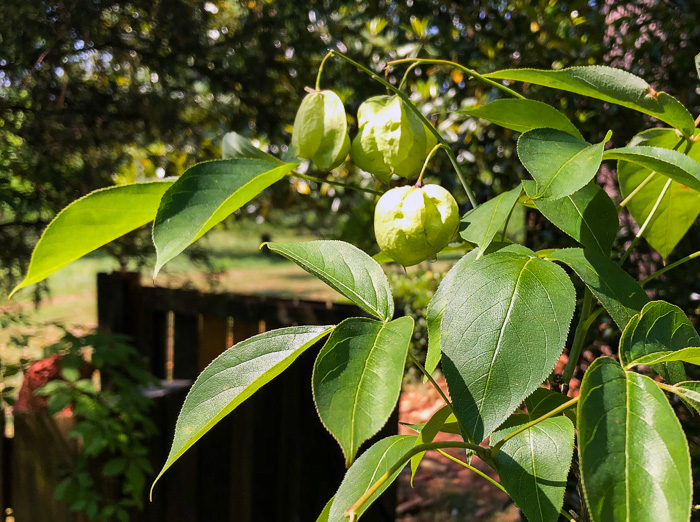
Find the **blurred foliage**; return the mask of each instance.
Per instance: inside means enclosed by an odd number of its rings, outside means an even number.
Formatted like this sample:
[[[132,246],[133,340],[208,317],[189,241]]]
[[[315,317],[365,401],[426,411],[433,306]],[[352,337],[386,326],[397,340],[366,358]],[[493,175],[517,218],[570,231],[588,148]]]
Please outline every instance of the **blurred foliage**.
[[[225,131],[235,130],[277,155],[288,153],[291,125],[305,85],[313,85],[318,64],[328,48],[339,50],[381,72],[388,60],[418,55],[453,59],[482,72],[509,67],[555,67],[606,63],[628,69],[697,110],[698,100],[693,54],[700,36],[697,15],[690,2],[589,0],[497,0],[461,2],[442,0],[377,1],[329,0],[300,4],[275,0],[153,2],[145,0],[46,0],[39,2],[4,0],[0,5],[0,237],[0,262],[6,271],[5,286],[18,276],[41,229],[66,203],[98,187],[156,176],[178,175],[195,162],[219,156],[219,142]],[[524,173],[515,156],[515,133],[449,112],[457,108],[489,101],[498,94],[455,71],[431,67],[414,69],[407,82],[414,98],[454,145],[480,201],[511,187]],[[290,178],[238,212],[284,225],[302,226],[318,234],[352,241],[368,251],[375,248],[371,230],[372,199],[338,188]],[[588,140],[599,140],[610,127],[615,147],[622,145],[646,123],[644,116],[612,106],[601,112],[599,103],[528,86],[525,93],[542,95],[573,119]],[[353,136],[357,106],[369,96],[382,93],[378,85],[334,59],[325,68],[321,87],[336,89],[346,103]],[[146,230],[118,242],[108,250],[122,262],[152,251]],[[455,194],[464,210],[469,206],[444,157],[432,161],[432,175]],[[346,164],[332,175],[371,185],[368,175]],[[388,72],[390,82],[400,83],[404,67]]]
[[[143,508],[143,500],[146,483],[153,477],[153,470],[148,455],[147,441],[156,434],[156,427],[150,416],[151,399],[144,393],[144,387],[155,383],[138,351],[127,343],[125,338],[111,334],[93,333],[83,336],[77,336],[64,329],[63,337],[56,343],[44,349],[44,356],[59,354],[62,380],[51,380],[35,392],[47,397],[48,414],[55,415],[67,407],[71,408],[75,423],[69,436],[82,441],[82,449],[70,470],[56,488],[55,494],[58,499],[66,502],[71,510],[85,513],[89,520],[109,521],[114,520],[129,521],[131,510]],[[93,379],[94,370],[101,373],[102,389],[96,388]]]

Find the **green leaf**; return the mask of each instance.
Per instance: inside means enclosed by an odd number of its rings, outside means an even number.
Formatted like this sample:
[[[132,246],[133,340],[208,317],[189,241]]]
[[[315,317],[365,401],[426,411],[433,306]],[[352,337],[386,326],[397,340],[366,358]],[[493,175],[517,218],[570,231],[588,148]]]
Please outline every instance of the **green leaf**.
[[[535,390],[525,401],[525,405],[527,409],[527,414],[532,421],[561,406],[569,401],[569,397],[561,393],[558,393],[548,389],[540,387]],[[569,408],[562,413],[571,420],[575,424],[576,420],[574,408]]]
[[[43,280],[50,275],[73,261],[121,236],[146,224],[154,219],[162,196],[173,183],[172,180],[156,181],[116,186],[97,190],[73,202],[59,213],[47,227],[34,249],[26,276],[22,282],[12,291],[11,296],[20,289]]]
[[[333,496],[326,504],[323,509],[316,521],[317,522],[327,522],[329,521],[330,511],[335,498],[335,496]]]
[[[461,275],[452,292],[441,325],[442,366],[449,386],[455,412],[473,440],[481,441],[503,422],[550,373],[562,352],[567,336],[575,305],[575,290],[566,273],[555,264],[539,258],[525,247],[517,246],[487,255],[471,264]]]
[[[609,256],[618,230],[618,215],[616,206],[604,190],[592,182],[570,195],[555,201],[544,199],[533,199],[534,206],[553,224],[577,241],[586,248],[596,250],[605,256]],[[528,196],[534,197],[536,193],[535,182],[527,181],[522,184]]]
[[[173,443],[165,464],[153,483],[151,495],[156,482],[175,461],[217,423],[258,390],[288,368],[303,352],[329,333],[334,328],[330,326],[298,326],[273,330],[257,335],[238,343],[224,352],[211,362],[197,378],[186,398],[176,424]]]
[[[555,200],[570,195],[587,185],[595,176],[601,163],[605,144],[610,139],[610,132],[602,142],[592,145],[563,131],[551,129],[534,129],[521,135],[517,146],[519,159],[537,183],[537,191],[533,199],[540,198]]]
[[[647,295],[638,282],[607,257],[600,254],[594,250],[572,248],[558,250],[548,255],[549,259],[562,262],[570,267],[588,287],[605,308],[620,329],[624,329],[631,319],[640,312],[649,299]]]
[[[583,140],[583,138],[579,131],[564,114],[547,104],[535,100],[515,99],[499,99],[480,107],[475,107],[464,110],[460,110],[455,112],[484,119],[501,126],[521,133],[536,128],[550,128],[560,130]]]
[[[614,359],[602,356],[594,361],[585,374],[581,385],[578,412],[578,426],[580,465],[584,490],[592,521],[599,522],[632,521],[636,522],[687,521],[690,516],[692,485],[688,445],[676,415],[664,395],[654,382],[646,376],[624,371]]]
[[[656,210],[643,233],[644,239],[666,259],[700,214],[700,192],[691,189],[686,185],[674,180],[667,189]],[[633,191],[638,190],[628,202],[626,207],[637,223],[641,225],[645,222],[658,200],[668,180],[660,173],[652,175],[655,171],[637,163],[619,160],[617,169],[619,186],[623,197],[627,198]],[[639,134],[629,143],[634,146],[647,146],[671,149],[678,146],[679,138],[676,129],[650,129]],[[683,149],[691,159],[700,161],[700,129],[696,129],[694,136],[698,141],[693,142],[690,148]]]
[[[691,346],[700,346],[700,337],[686,315],[679,307],[663,301],[652,301],[645,305],[640,314],[635,315],[624,329],[620,340],[619,349],[620,360],[625,369],[637,364],[653,364],[649,362],[638,362],[637,360],[651,354],[673,352]],[[673,362],[656,365],[653,369],[662,376],[667,383],[671,384],[682,381],[687,379],[682,362]]]
[[[280,165],[284,163],[274,156],[263,151],[256,147],[247,139],[241,135],[235,132],[230,132],[225,134],[222,143],[222,159],[244,158],[265,160]]]
[[[653,365],[668,362],[685,362],[696,365],[700,365],[700,347],[689,347],[673,352],[658,352],[643,356],[630,362],[626,368],[628,368],[639,365]]]
[[[557,522],[563,503],[565,490],[574,447],[574,426],[568,418],[559,416],[546,419],[508,440],[493,460],[503,486],[530,522]],[[518,422],[508,428],[495,432],[490,439],[492,445],[531,420],[528,415],[515,415]]]
[[[381,477],[402,457],[413,448],[417,436],[395,435],[378,441],[365,452],[360,457],[348,470],[336,494],[328,518],[329,522],[348,522],[345,512]],[[398,476],[401,470],[399,469],[389,477],[357,512],[358,519],[370,506],[394,481]]]
[[[470,211],[462,218],[460,226],[460,234],[462,238],[479,246],[480,250],[479,258],[485,252],[495,236],[504,226],[509,216],[517,202],[522,190],[519,184],[516,188],[502,193]]]
[[[387,323],[365,318],[352,318],[344,320],[336,327],[316,359],[312,380],[314,399],[321,421],[338,442],[345,456],[347,466],[351,465],[361,444],[379,431],[389,418],[399,397],[405,362],[414,326],[412,317],[403,317]]]
[[[394,314],[394,303],[388,280],[380,265],[368,255],[353,245],[340,241],[323,240],[317,241],[290,243],[264,243],[271,250],[286,257],[345,296],[365,311],[385,321],[390,321]]]
[[[485,75],[490,78],[525,82],[587,96],[626,107],[652,116],[680,130],[686,135],[690,135],[695,127],[693,118],[685,107],[678,100],[664,92],[656,92],[642,79],[625,71],[605,66],[586,66],[569,68],[558,70],[517,69],[504,70]]]
[[[700,381],[685,381],[672,386],[665,387],[664,389],[673,393],[679,397],[698,414],[700,414]]]
[[[421,429],[414,445],[418,445],[432,442],[437,434],[438,434],[450,415],[452,415],[452,409],[448,404],[435,413]],[[413,486],[413,481],[417,470],[426,452],[422,452],[413,456],[410,461],[411,471],[411,475],[410,482],[412,488]]]
[[[462,433],[461,429],[457,420],[453,413],[451,413],[444,422],[438,431],[444,433],[454,434],[457,435],[461,435]],[[400,422],[400,424],[407,427],[412,430],[416,431],[418,433],[422,432],[425,427],[427,423],[412,424],[410,423]]]
[[[118,475],[124,472],[125,469],[128,462],[125,457],[121,457],[108,460],[105,464],[103,468],[102,475],[106,477]]]
[[[428,373],[432,374],[435,370],[441,359],[440,337],[440,328],[445,309],[455,286],[461,279],[465,270],[473,263],[479,250],[472,250],[460,259],[448,272],[443,279],[428,305],[427,310],[427,318],[428,336],[429,340],[425,363],[425,368]]]
[[[153,225],[153,239],[157,254],[154,278],[163,265],[175,257],[214,226],[256,196],[263,190],[281,179],[295,168],[296,164],[290,163],[279,165],[266,160],[258,159],[239,158],[200,163],[187,170],[164,194]]]
[[[628,147],[606,150],[602,158],[606,160],[612,159],[626,161],[659,173],[672,179],[696,191],[700,191],[700,162],[678,151],[661,147],[649,146],[632,146]]]

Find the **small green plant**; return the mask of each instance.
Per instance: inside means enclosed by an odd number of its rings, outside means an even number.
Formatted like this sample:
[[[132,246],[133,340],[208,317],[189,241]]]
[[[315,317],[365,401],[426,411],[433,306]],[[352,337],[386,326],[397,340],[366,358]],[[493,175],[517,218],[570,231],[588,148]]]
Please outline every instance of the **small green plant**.
[[[516,153],[532,178],[479,203],[449,143],[410,100],[401,83],[398,87],[345,55],[331,51],[321,63],[314,97],[321,96],[321,72],[327,59],[335,57],[382,85],[392,96],[364,104],[350,156],[381,181],[373,188],[353,186],[333,177],[315,177],[256,148],[236,134],[226,135],[225,159],[193,166],[178,179],[106,188],[73,203],[49,225],[36,248],[25,280],[18,288],[34,283],[76,258],[151,220],[157,256],[155,272],[231,213],[272,184],[289,176],[361,190],[370,198],[416,192],[415,187],[386,189],[385,183],[405,183],[441,149],[447,155],[473,208],[462,216],[459,234],[448,249],[465,253],[443,279],[427,307],[428,348],[425,367],[408,352],[415,325],[410,317],[395,318],[394,299],[380,260],[415,264],[441,251],[456,228],[450,194],[435,204],[401,202],[378,210],[377,240],[388,250],[374,259],[351,244],[335,241],[265,244],[271,251],[287,257],[352,301],[366,314],[335,325],[286,327],[249,338],[219,356],[196,380],[182,408],[170,453],[160,475],[222,418],[293,363],[300,354],[325,339],[316,360],[312,383],[319,419],[338,442],[349,470],[319,521],[357,520],[409,463],[414,475],[425,452],[459,447],[467,452],[460,464],[472,470],[471,459],[476,456],[499,472],[500,484],[529,520],[658,521],[684,521],[690,519],[693,489],[688,443],[666,394],[678,395],[692,408],[700,410],[700,382],[688,380],[684,364],[700,365],[700,337],[683,311],[671,303],[650,300],[643,285],[699,256],[699,251],[669,264],[640,282],[622,268],[642,237],[666,259],[696,219],[700,187],[699,123],[679,101],[623,70],[594,66],[555,70],[513,69],[481,74],[453,61],[412,58],[391,62],[390,67],[427,65],[454,68],[506,97],[461,111],[459,116],[480,118],[519,133]],[[519,82],[558,89],[644,113],[668,126],[643,130],[626,147],[608,147],[610,136],[591,144],[562,112],[512,89]],[[386,423],[399,396],[404,365],[409,355],[442,396],[446,406],[413,435],[387,437],[361,453],[362,445]],[[293,138],[298,156],[312,159],[322,171],[345,158],[345,111],[331,95],[332,109],[316,98],[301,105]],[[508,237],[508,222],[518,204],[538,213],[580,244],[576,247],[536,252]],[[606,314],[621,334],[617,357],[598,357],[584,370],[579,363],[589,329]],[[594,181],[603,161],[616,162],[619,187],[624,199],[617,205]],[[578,514],[563,509],[564,492],[575,449],[582,502]],[[627,211],[640,226],[633,241],[620,250],[614,249],[620,211]],[[440,362],[449,387],[449,398],[437,387],[431,375]],[[463,440],[434,442],[439,431],[459,434]],[[578,396],[569,392],[573,375],[583,376]],[[569,360],[562,372],[554,369],[565,350]],[[404,234],[407,241],[386,240]]]
[[[130,510],[142,508],[144,488],[153,471],[148,456],[146,441],[157,432],[149,414],[151,401],[144,393],[144,388],[154,382],[137,351],[121,336],[95,333],[84,336],[77,336],[64,329],[63,337],[55,344],[46,349],[46,354],[60,354],[61,380],[51,380],[35,392],[47,397],[48,413],[53,415],[70,406],[75,422],[69,436],[80,441],[80,450],[72,468],[56,488],[55,496],[68,504],[71,510],[84,512],[90,520],[107,521],[111,520],[128,521]],[[103,385],[102,389],[97,390],[92,379],[95,369],[101,373]],[[104,487],[108,481],[114,484],[112,488]]]

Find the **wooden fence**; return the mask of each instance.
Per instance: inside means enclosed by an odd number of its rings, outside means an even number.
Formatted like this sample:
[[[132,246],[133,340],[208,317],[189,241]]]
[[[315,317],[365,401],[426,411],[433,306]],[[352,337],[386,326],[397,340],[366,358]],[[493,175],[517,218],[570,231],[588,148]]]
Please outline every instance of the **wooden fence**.
[[[339,485],[345,472],[341,451],[332,437],[320,423],[312,401],[311,376],[316,350],[311,349],[301,356],[291,367],[225,418],[177,461],[155,487],[153,503],[147,503],[145,511],[131,519],[152,522],[207,521],[257,522],[280,521],[313,522]],[[162,387],[151,394],[155,400],[154,417],[161,433],[151,443],[151,457],[155,469],[160,469],[168,453],[178,413],[191,383],[207,364],[231,345],[258,333],[285,326],[335,324],[348,317],[364,314],[352,305],[227,294],[208,294],[193,290],[177,290],[140,285],[140,275],[135,273],[98,274],[98,323],[102,331],[129,335],[138,349],[148,358],[151,371],[162,380]],[[44,519],[23,518],[18,510],[23,503],[18,499],[33,492],[9,487],[0,474],[0,499],[6,506],[14,504],[17,522],[32,522]],[[396,501],[395,491],[391,491],[362,518],[367,521],[393,521]],[[397,432],[396,412],[387,426],[375,439]],[[14,456],[10,459],[0,451],[0,462],[19,461],[16,449],[31,450],[15,441]],[[14,466],[15,476],[25,471]]]

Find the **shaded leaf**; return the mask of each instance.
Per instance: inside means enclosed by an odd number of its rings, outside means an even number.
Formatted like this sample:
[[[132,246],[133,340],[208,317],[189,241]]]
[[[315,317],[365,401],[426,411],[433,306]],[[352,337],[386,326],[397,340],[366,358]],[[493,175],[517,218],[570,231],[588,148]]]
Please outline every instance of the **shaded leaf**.
[[[335,496],[328,518],[329,522],[347,522],[345,512],[381,477],[403,456],[412,449],[415,443],[416,436],[396,435],[380,440],[363,453],[347,472]],[[394,482],[401,470],[399,469],[373,494],[357,513],[358,519],[383,492]]]
[[[482,106],[459,110],[455,112],[484,119],[501,126],[519,132],[524,132],[536,128],[550,128],[560,130],[579,138],[584,139],[579,131],[565,115],[550,105],[535,100],[515,99],[499,99]]]
[[[544,420],[510,439],[502,446],[494,461],[502,484],[530,522],[557,522],[563,503],[568,475],[572,460],[574,445],[574,425],[567,417],[553,417]],[[516,415],[517,422],[508,428],[495,432],[491,438],[492,446],[530,420],[529,415]]]
[[[604,190],[592,182],[570,195],[554,201],[545,199],[533,199],[534,206],[553,224],[577,241],[584,247],[597,250],[605,256],[609,255],[618,230],[618,215],[616,206]],[[535,183],[531,181],[525,181],[523,186],[528,196],[534,197],[536,193]]]
[[[361,444],[379,431],[389,418],[399,398],[405,362],[414,326],[412,317],[403,317],[387,323],[365,318],[350,318],[342,322],[336,327],[317,357],[312,378],[314,398],[319,415],[324,425],[340,444],[348,467],[352,463]]]
[[[700,192],[691,189],[685,185],[674,180],[667,189],[655,212],[644,231],[643,236],[651,246],[666,259],[700,214]],[[637,223],[641,225],[647,220],[668,180],[665,176],[658,174],[651,175],[654,171],[642,165],[625,161],[618,161],[617,173],[621,194],[626,199],[633,191],[638,190],[625,206]],[[672,149],[680,144],[676,129],[665,129],[649,129],[635,136],[629,145],[651,146]],[[683,148],[689,157],[700,161],[700,141],[695,141],[690,148]],[[700,128],[693,133],[696,138],[700,138]]]
[[[527,409],[527,414],[532,421],[544,415],[568,402],[570,398],[564,394],[555,392],[546,388],[539,387],[525,401],[525,405]],[[571,420],[575,424],[576,420],[575,409],[569,408],[562,413]]]
[[[539,258],[525,247],[516,246],[485,256],[470,265],[455,284],[442,321],[441,330],[442,365],[452,397],[455,414],[475,441],[481,441],[505,420],[550,373],[563,350],[575,304],[575,291],[566,273],[555,264]]]
[[[385,321],[391,320],[394,313],[394,304],[388,280],[380,265],[364,252],[351,244],[341,241],[322,240],[317,241],[290,243],[281,243],[273,242],[264,244],[271,250],[286,257],[339,292],[367,312]]]
[[[548,255],[549,259],[562,262],[568,265],[588,287],[605,308],[620,329],[624,328],[635,315],[640,312],[649,299],[647,295],[637,281],[607,257],[600,254],[593,250],[572,248],[558,250]]]
[[[281,165],[260,159],[238,158],[200,163],[187,170],[164,194],[153,225],[153,239],[157,253],[154,277],[163,266],[209,230],[268,187],[290,173],[297,164],[291,163]]]
[[[452,413],[452,409],[448,404],[435,413],[422,427],[415,443],[416,446],[422,444],[432,442],[437,434],[441,431],[443,426]],[[417,470],[426,452],[422,452],[413,456],[410,461],[411,471],[411,475],[410,482],[412,488],[413,486],[413,481]]]
[[[537,183],[537,192],[533,199],[540,198],[556,200],[569,195],[586,186],[595,176],[601,163],[605,144],[610,139],[610,133],[602,142],[592,145],[563,131],[551,129],[534,129],[519,136],[517,148],[519,159]]]
[[[443,279],[428,305],[426,317],[428,330],[428,347],[425,362],[425,368],[428,373],[432,374],[435,370],[441,359],[440,339],[440,328],[443,315],[448,302],[452,294],[455,284],[459,282],[464,272],[468,267],[476,258],[479,250],[472,250],[460,259],[448,272]]]
[[[146,224],[153,220],[163,195],[173,183],[173,179],[110,187],[95,191],[73,202],[60,212],[47,227],[34,249],[25,279],[12,292],[10,296],[20,289],[40,281],[73,261],[121,236]]]
[[[688,111],[678,100],[664,92],[656,92],[641,78],[622,70],[604,66],[586,66],[584,67],[574,67],[558,70],[516,69],[508,69],[484,75],[493,79],[506,79],[531,83],[595,98],[604,101],[613,103],[650,115],[680,130],[688,136],[692,133],[695,125],[692,117]]]
[[[222,159],[242,158],[266,160],[279,165],[284,163],[274,156],[261,150],[255,146],[246,138],[235,132],[230,132],[225,134],[222,143]]]
[[[509,216],[517,202],[522,190],[520,184],[516,188],[505,192],[493,198],[467,213],[461,220],[460,229],[460,234],[463,239],[479,246],[480,250],[479,258],[484,253],[497,233],[502,230]]]
[[[639,522],[675,521],[688,520],[690,516],[692,488],[690,461],[687,442],[676,415],[661,391],[654,382],[646,376],[624,371],[614,359],[602,356],[594,361],[585,374],[581,385],[578,412],[579,453],[583,487],[592,520],[598,522],[632,521]]]
[[[686,381],[664,388],[664,389],[673,393],[679,397],[690,407],[697,413],[700,414],[700,381]]]
[[[306,350],[330,332],[334,328],[330,326],[298,326],[274,330],[257,335],[238,343],[214,359],[198,377],[187,395],[176,424],[173,443],[165,464],[154,481],[151,492],[157,481],[173,463],[219,421],[259,389],[285,370]]]
[[[678,151],[656,146],[631,146],[627,147],[607,150],[603,155],[604,160],[614,159],[632,163],[668,177],[696,191],[700,191],[700,162]]]
[[[684,312],[679,307],[663,301],[653,301],[645,305],[641,312],[634,317],[624,329],[619,343],[619,354],[622,365],[627,368],[637,364],[653,364],[649,362],[637,361],[651,354],[673,352],[691,346],[700,346],[700,337]],[[665,362],[654,366],[654,370],[662,376],[667,383],[673,384],[687,379],[682,362]]]

